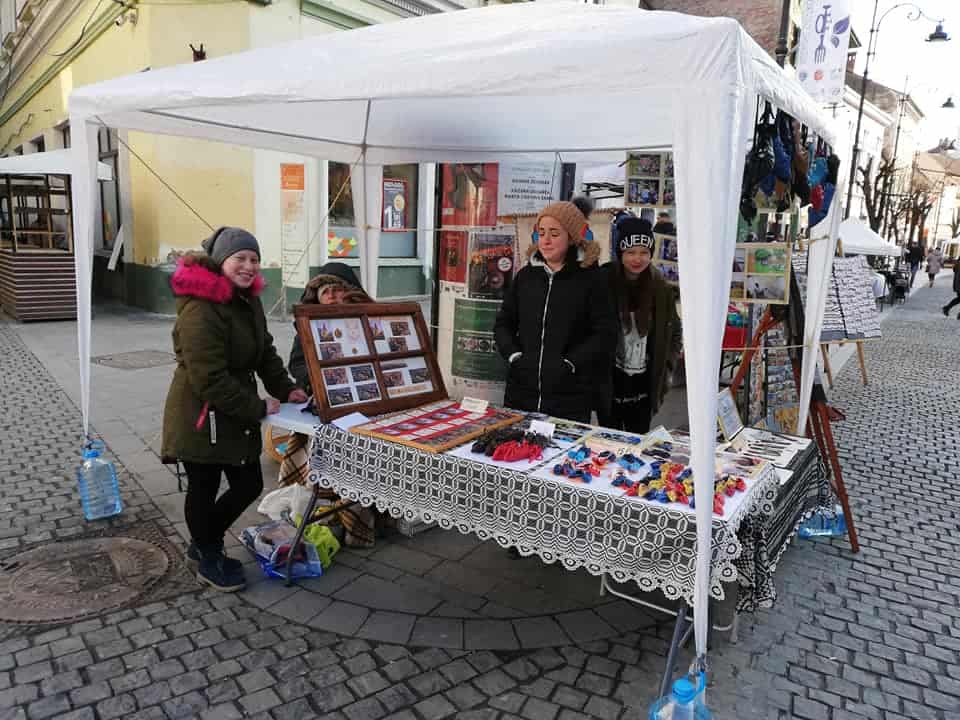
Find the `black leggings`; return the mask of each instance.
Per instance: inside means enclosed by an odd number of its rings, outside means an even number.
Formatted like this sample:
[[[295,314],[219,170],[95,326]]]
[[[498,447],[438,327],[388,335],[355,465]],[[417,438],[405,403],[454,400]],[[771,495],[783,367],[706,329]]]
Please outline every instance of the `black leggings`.
[[[244,466],[192,463],[183,463],[189,481],[185,504],[185,519],[193,540],[199,544],[212,544],[222,542],[227,530],[259,496],[263,488],[262,470],[259,461]],[[228,490],[218,497],[222,472],[226,475],[229,486]]]
[[[945,306],[945,310],[948,312],[956,305],[960,304],[960,292],[958,292],[956,297],[952,300]]]
[[[613,378],[614,390],[611,409],[598,417],[601,426],[628,432],[643,434],[649,432],[652,416],[652,409],[649,391],[649,372],[639,376],[632,376],[615,369]]]

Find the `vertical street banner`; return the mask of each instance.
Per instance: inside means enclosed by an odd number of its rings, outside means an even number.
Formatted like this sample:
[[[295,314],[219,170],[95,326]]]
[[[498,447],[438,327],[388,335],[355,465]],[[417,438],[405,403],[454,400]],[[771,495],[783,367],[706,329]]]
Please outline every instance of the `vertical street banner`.
[[[303,163],[285,164],[280,165],[281,219],[281,263],[284,287],[306,287],[309,277],[309,259],[306,255],[308,238],[304,200],[305,194],[305,167]]]
[[[805,0],[799,46],[795,61],[798,78],[805,90],[816,100],[823,103],[838,103],[842,100],[845,84],[846,65],[849,46],[850,20],[850,0]]]

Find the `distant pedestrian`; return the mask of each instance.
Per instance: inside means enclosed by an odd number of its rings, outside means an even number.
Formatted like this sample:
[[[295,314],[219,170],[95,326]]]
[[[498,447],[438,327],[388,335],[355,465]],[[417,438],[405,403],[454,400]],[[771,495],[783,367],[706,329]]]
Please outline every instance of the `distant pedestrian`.
[[[305,402],[308,395],[291,380],[273,344],[259,296],[265,284],[260,273],[260,249],[255,237],[243,229],[226,227],[218,229],[202,245],[207,254],[187,254],[179,263],[171,279],[177,311],[172,337],[177,364],[164,409],[162,454],[166,462],[181,461],[188,477],[184,514],[191,541],[187,556],[199,563],[197,580],[226,593],[244,588],[245,580],[241,562],[224,555],[224,534],[262,491],[261,450],[261,419],[280,410],[280,402]],[[259,397],[257,375],[273,397]],[[221,475],[225,475],[229,488],[220,495]]]
[[[927,260],[927,271],[929,279],[929,287],[933,288],[935,279],[943,267],[943,259],[942,254],[939,248],[935,248],[928,253]]]
[[[960,262],[955,262],[953,269],[954,274],[952,287],[956,295],[956,297],[945,306],[942,309],[944,315],[949,317],[949,312],[952,308],[960,303]],[[958,315],[958,320],[960,320],[960,315]]]
[[[912,289],[923,258],[923,251],[919,244],[915,242],[908,247],[906,254],[906,258],[909,264],[910,270],[910,288]]]

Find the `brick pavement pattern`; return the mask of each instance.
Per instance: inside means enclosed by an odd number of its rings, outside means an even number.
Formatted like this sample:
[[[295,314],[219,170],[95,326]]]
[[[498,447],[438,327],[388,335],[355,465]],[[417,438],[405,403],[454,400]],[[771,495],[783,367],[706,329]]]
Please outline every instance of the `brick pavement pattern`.
[[[841,372],[832,399],[849,417],[835,429],[864,549],[853,557],[845,540],[800,542],[787,553],[778,570],[779,603],[744,622],[738,645],[719,639],[712,655],[714,683],[707,695],[715,718],[838,720],[951,720],[960,717],[960,628],[957,512],[960,496],[960,462],[950,453],[960,426],[960,391],[944,379],[960,353],[960,323],[937,314],[948,293],[940,289],[919,292],[884,325],[885,339],[867,345],[871,385],[862,387],[855,364]],[[644,719],[660,678],[670,627],[620,602],[606,606],[617,637],[530,651],[496,652],[425,647],[426,632],[397,645],[341,635],[296,614],[295,596],[265,610],[243,597],[191,590],[179,597],[40,632],[24,633],[0,642],[0,720],[14,719],[325,718],[332,720],[429,720],[454,717],[466,720]],[[0,411],[9,422],[1,433],[0,546],[9,553],[27,543],[77,535],[83,528],[73,477],[77,451],[77,412],[9,325],[0,323]],[[125,521],[157,517],[131,477],[124,487]],[[896,492],[903,475],[922,480],[925,492]],[[41,439],[27,428],[49,428]]]

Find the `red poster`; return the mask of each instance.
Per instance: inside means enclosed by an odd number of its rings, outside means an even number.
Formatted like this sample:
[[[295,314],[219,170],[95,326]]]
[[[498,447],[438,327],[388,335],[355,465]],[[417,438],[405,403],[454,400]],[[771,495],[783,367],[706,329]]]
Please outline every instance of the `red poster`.
[[[497,224],[498,169],[496,162],[486,164],[448,164],[442,166],[442,182],[443,186],[441,222],[443,226],[492,227]]]
[[[467,261],[467,245],[468,233],[464,231],[446,231],[440,233],[440,247],[438,275],[441,282],[466,283]]]

